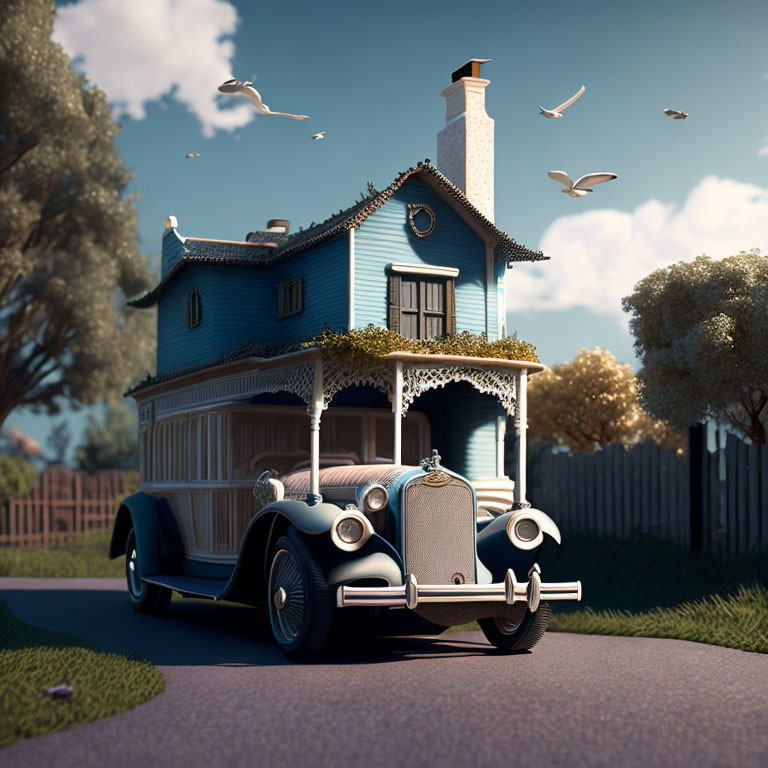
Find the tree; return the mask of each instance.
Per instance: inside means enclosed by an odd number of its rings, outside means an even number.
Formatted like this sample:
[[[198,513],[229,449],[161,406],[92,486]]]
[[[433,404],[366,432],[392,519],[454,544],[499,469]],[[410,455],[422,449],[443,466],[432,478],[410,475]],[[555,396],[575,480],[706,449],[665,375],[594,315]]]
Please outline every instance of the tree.
[[[562,363],[531,377],[528,389],[528,434],[531,440],[544,440],[568,446],[572,451],[593,452],[597,446],[614,443],[633,444],[653,439],[668,451],[682,446],[682,436],[646,415],[638,403],[635,376],[631,366],[619,364],[609,351],[598,348],[593,350],[582,349],[570,363]]]
[[[0,456],[0,504],[11,498],[23,498],[29,495],[37,483],[37,471],[31,463],[19,457]]]
[[[47,445],[52,452],[54,462],[60,464],[64,463],[66,455],[72,436],[68,423],[66,421],[62,421],[52,426],[47,439]]]
[[[57,413],[63,398],[77,404],[93,404],[108,392],[125,386],[134,378],[137,360],[148,360],[154,341],[148,330],[152,318],[125,307],[124,297],[138,293],[149,285],[146,264],[136,245],[136,219],[132,201],[125,194],[130,177],[113,142],[119,131],[111,117],[105,94],[75,73],[63,49],[50,39],[55,10],[53,0],[4,0],[0,60],[0,243],[0,426],[15,407],[30,406]]]
[[[76,459],[80,468],[90,473],[103,469],[135,469],[138,465],[138,449],[135,408],[125,401],[112,398],[105,403],[104,418],[98,418],[93,415],[89,415],[83,437],[83,442],[76,448]]]
[[[766,444],[766,433],[761,418],[768,402],[768,260],[753,249],[718,261],[702,255],[691,262],[680,262],[652,273],[637,284],[633,293],[622,300],[623,309],[632,314],[630,328],[635,338],[635,348],[643,366],[638,375],[640,400],[648,412],[680,428],[711,418],[730,422],[758,444]]]

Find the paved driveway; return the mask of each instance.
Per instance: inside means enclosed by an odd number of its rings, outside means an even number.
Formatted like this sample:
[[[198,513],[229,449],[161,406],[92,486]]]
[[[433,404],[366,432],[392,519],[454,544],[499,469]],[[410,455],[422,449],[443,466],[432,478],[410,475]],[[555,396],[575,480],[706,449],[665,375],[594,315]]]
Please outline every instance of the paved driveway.
[[[236,766],[505,766],[611,766],[768,766],[768,656],[672,640],[601,637],[548,633],[531,654],[498,656],[478,633],[453,634],[441,639],[401,638],[338,653],[313,664],[290,664],[271,644],[255,609],[197,601],[174,602],[167,618],[141,616],[130,609],[121,579],[70,580],[0,579],[0,593],[16,615],[27,621],[90,640],[111,651],[136,650],[161,668],[167,690],[145,705],[112,718],[14,745],[0,752],[1,766],[73,768]]]

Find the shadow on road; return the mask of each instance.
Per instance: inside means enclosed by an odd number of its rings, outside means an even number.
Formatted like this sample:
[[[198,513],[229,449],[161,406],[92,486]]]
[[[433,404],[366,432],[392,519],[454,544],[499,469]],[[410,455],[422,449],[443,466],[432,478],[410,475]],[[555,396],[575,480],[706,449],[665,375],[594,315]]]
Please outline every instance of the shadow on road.
[[[136,613],[131,607],[124,591],[89,589],[67,590],[11,589],[3,588],[0,595],[20,620],[90,641],[106,650],[120,653],[135,652],[159,666],[266,666],[290,664],[272,641],[267,618],[262,610],[239,605],[189,599],[172,601],[168,614],[161,618]],[[313,660],[316,664],[333,665],[382,663],[402,660],[455,658],[465,656],[495,655],[495,648],[458,633],[443,636],[377,637],[359,634],[338,638],[329,651]]]

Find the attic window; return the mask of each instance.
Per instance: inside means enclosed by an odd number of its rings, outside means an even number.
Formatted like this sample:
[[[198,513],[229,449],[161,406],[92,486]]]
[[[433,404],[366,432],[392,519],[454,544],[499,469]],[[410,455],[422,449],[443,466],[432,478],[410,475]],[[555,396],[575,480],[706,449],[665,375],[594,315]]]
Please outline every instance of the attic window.
[[[198,289],[192,288],[189,293],[185,308],[186,320],[186,327],[191,329],[200,325],[202,317],[202,304]]]
[[[282,319],[301,312],[303,308],[303,278],[297,278],[278,283],[278,319]]]

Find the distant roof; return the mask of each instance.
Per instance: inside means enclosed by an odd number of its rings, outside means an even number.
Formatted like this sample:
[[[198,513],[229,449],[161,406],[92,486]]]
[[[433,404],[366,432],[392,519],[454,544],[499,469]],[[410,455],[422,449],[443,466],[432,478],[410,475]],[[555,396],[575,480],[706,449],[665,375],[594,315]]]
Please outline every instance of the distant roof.
[[[185,238],[183,255],[154,288],[143,296],[128,303],[132,306],[142,308],[154,305],[159,294],[187,264],[202,263],[254,268],[268,267],[300,252],[319,246],[360,225],[377,210],[414,174],[424,174],[429,178],[431,185],[449,196],[472,216],[477,223],[494,241],[494,254],[497,259],[508,263],[545,260],[549,258],[518,243],[510,236],[498,228],[473,205],[462,190],[430,164],[430,160],[426,159],[398,175],[389,187],[330,217],[322,223],[286,236],[278,233],[250,232],[247,242],[217,241],[194,238]]]

